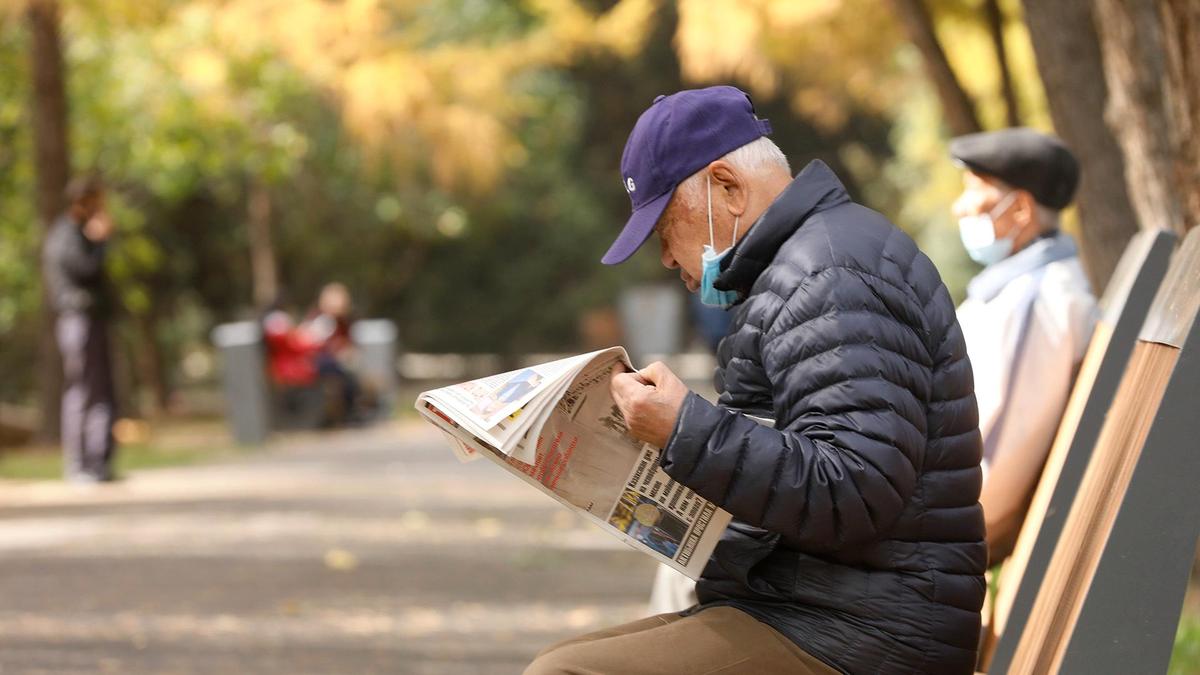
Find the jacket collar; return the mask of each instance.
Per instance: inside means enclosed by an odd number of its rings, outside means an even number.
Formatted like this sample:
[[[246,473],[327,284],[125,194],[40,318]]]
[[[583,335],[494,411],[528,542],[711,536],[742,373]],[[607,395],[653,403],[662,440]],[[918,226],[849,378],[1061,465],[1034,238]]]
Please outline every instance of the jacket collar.
[[[1077,248],[1072,238],[1065,233],[1058,232],[1038,239],[1016,253],[987,267],[969,282],[967,289],[968,297],[984,302],[989,302],[997,296],[1006,285],[1018,278],[1054,262],[1077,256]]]
[[[844,186],[830,168],[822,160],[814,160],[806,166],[764,212],[722,261],[722,272],[714,282],[714,287],[721,290],[737,290],[743,301],[759,276],[770,264],[783,243],[813,214],[850,201]]]

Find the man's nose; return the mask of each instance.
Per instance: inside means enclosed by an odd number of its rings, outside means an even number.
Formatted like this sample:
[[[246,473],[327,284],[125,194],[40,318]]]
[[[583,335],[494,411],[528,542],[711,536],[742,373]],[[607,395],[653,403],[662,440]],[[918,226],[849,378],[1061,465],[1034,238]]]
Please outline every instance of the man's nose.
[[[952,215],[956,218],[961,218],[979,213],[979,201],[975,196],[968,192],[964,192],[952,203]]]
[[[660,262],[667,269],[677,269],[679,266],[677,262],[667,246],[663,244],[661,249]]]

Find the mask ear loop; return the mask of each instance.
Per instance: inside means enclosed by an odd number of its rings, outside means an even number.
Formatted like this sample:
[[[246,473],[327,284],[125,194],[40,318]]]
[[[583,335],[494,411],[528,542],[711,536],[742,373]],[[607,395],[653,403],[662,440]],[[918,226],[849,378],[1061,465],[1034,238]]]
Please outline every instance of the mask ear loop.
[[[706,173],[707,209],[707,218],[710,237],[710,246],[715,252],[715,238],[712,218],[711,197],[711,175]],[[737,241],[737,235],[740,224],[740,215],[735,217],[735,225],[731,242],[731,248]]]
[[[992,209],[990,209],[986,215],[991,224],[993,233],[994,240],[1000,239],[994,236],[996,219],[1000,216],[1007,212],[1010,207],[1015,203],[1017,192],[1013,190],[1007,193]],[[1011,231],[1007,238],[1012,239],[1017,235]]]
[[[706,173],[707,207],[707,219],[710,238],[710,248],[715,250],[715,241],[712,217],[711,198],[711,179],[710,174]]]
[[[989,211],[987,215],[994,220],[997,216],[1005,213],[1015,200],[1017,194],[1015,190],[1008,193]],[[995,213],[999,209],[999,214]]]

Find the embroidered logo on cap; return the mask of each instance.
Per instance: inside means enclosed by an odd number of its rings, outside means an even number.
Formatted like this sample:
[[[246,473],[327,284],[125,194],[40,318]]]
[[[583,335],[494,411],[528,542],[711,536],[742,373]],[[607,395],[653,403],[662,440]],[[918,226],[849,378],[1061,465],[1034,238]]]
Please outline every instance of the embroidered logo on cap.
[[[632,177],[627,177],[625,181],[625,188],[628,193],[632,193],[636,191],[636,186],[634,181]]]

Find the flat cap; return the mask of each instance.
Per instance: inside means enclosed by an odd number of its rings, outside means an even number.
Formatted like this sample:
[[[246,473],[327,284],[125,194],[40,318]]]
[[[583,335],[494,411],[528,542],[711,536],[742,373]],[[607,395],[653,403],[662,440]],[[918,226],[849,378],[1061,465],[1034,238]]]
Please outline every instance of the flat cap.
[[[1038,203],[1051,208],[1061,210],[1071,202],[1078,184],[1080,171],[1078,161],[1060,139],[1028,128],[1010,128],[1002,130],[965,135],[953,139],[950,144],[950,154],[957,163],[975,173],[996,178],[1011,186],[1028,191]]]

